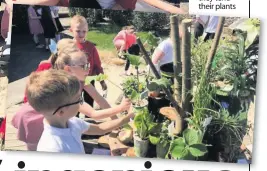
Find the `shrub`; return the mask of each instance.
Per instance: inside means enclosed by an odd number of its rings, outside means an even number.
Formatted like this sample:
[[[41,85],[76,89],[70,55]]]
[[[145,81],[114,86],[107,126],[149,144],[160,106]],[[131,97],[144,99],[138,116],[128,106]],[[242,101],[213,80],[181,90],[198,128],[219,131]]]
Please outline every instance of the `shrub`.
[[[169,14],[163,13],[150,13],[140,12],[136,12],[135,11],[134,16],[132,23],[138,30],[146,31],[155,30],[159,31],[163,30],[165,26],[169,24]]]

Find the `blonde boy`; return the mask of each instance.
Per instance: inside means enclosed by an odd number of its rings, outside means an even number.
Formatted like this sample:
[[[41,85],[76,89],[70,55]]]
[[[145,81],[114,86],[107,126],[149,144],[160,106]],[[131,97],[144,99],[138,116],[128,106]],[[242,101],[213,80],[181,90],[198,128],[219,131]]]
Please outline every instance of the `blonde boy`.
[[[129,112],[129,114],[121,118],[96,125],[94,124],[90,124],[80,119],[75,117],[79,109],[79,104],[83,104],[83,100],[81,97],[81,86],[79,81],[76,77],[69,74],[62,70],[56,70],[52,69],[47,71],[31,73],[26,89],[28,100],[31,106],[37,111],[44,115],[44,130],[38,144],[37,151],[50,152],[77,153],[85,153],[81,138],[81,134],[94,135],[103,135],[121,126],[129,121],[133,114]]]
[[[88,75],[92,76],[102,74],[104,73],[103,70],[98,52],[94,44],[89,41],[86,40],[86,36],[88,31],[88,25],[87,21],[84,17],[79,15],[75,15],[71,20],[71,25],[70,30],[73,34],[74,39],[76,42],[78,48],[87,54],[88,60],[90,64],[90,69],[88,73]],[[92,106],[93,106],[94,101],[89,94],[85,91],[84,92],[84,98],[85,102]],[[105,91],[107,90],[107,86],[105,82],[106,81],[101,81],[100,83],[102,87],[102,90]],[[91,83],[94,87],[95,82],[93,81]]]

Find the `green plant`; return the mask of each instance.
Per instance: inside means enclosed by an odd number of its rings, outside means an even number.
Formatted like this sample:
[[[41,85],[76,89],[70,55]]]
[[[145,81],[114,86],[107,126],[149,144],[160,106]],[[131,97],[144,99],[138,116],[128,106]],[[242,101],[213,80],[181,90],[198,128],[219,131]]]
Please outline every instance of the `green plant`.
[[[153,133],[149,135],[149,139],[151,143],[155,145],[160,144],[162,144],[164,148],[165,147],[170,143],[170,138],[168,130],[168,126],[170,123],[170,121],[168,120],[166,121],[161,124],[160,124],[158,132]]]
[[[153,122],[153,116],[149,114],[149,112],[147,108],[145,108],[143,109],[138,111],[138,112],[134,119],[134,124],[136,128],[136,132],[139,138],[143,140],[144,140],[148,139],[150,134],[157,131],[160,125],[157,123]]]
[[[166,25],[169,24],[169,14],[165,13],[159,13],[141,12],[133,12],[134,16],[132,23],[133,23],[138,30],[142,30],[141,29],[145,31],[152,30],[156,30],[160,31],[163,30]]]
[[[162,158],[166,158],[167,155],[170,147],[171,136],[169,132],[168,127],[170,123],[170,121],[168,120],[160,124],[160,126],[159,130],[155,133],[150,134],[149,137],[150,142],[154,145],[156,145],[157,157]]]
[[[207,152],[207,150],[206,145],[201,142],[202,140],[202,135],[199,134],[199,132],[193,129],[186,129],[183,133],[183,137],[179,137],[175,139],[171,142],[170,152],[171,156],[175,159],[179,159],[192,160],[205,155]]]
[[[240,154],[240,145],[242,144],[243,138],[247,131],[247,112],[240,112],[235,115],[230,115],[228,111],[229,110],[222,109],[222,110],[218,112],[214,115],[213,119],[207,129],[207,132],[211,138],[212,137],[216,136],[220,139],[218,141],[223,148],[223,152],[224,156],[228,156],[225,159],[226,162],[235,162],[239,156]],[[212,141],[212,145],[218,145],[213,142]]]
[[[131,76],[124,80],[122,84],[123,90],[124,95],[128,98],[130,98],[130,99],[135,101],[138,100],[141,95],[141,91],[142,93],[146,88],[145,84],[141,82],[141,83],[135,78],[137,77]]]
[[[171,84],[170,80],[164,77],[163,77],[159,79],[153,79],[150,81],[148,81],[147,86],[148,90],[151,91],[156,91],[160,90],[164,88],[167,88],[171,86]]]
[[[109,77],[105,74],[98,74],[100,75],[92,76],[87,76],[85,80],[85,85],[87,85],[91,84],[92,81],[96,81],[100,82],[105,80]]]
[[[227,89],[229,90],[223,92],[228,92],[235,96],[240,97],[242,97],[251,92],[248,91],[252,88],[251,87],[249,79],[246,75],[249,69],[249,60],[250,56],[247,55],[246,52],[245,46],[246,34],[242,32],[237,32],[236,35],[237,40],[229,42],[228,46],[224,47],[223,52],[223,56],[224,57],[219,60],[217,65],[215,69],[214,67],[214,72],[216,76],[213,81],[215,82],[219,80],[225,82],[228,87],[232,87],[231,89]],[[219,86],[218,89],[222,90],[224,87]]]

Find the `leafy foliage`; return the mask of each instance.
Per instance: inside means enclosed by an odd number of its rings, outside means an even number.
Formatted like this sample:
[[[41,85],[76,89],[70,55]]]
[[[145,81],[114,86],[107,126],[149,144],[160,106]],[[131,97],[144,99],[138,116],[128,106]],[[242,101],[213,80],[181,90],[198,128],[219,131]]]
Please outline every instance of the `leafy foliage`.
[[[162,30],[168,23],[169,25],[169,14],[165,13],[158,13],[140,12],[134,12],[133,25],[139,30],[147,31],[152,30]]]
[[[149,139],[151,143],[155,145],[160,144],[162,144],[163,147],[166,147],[170,142],[170,136],[168,130],[168,126],[170,123],[170,121],[168,120],[160,124],[159,125],[158,130],[160,131],[153,133],[152,132],[149,136]]]
[[[201,137],[201,136],[196,130],[192,129],[188,129],[183,132],[183,137],[179,137],[173,140],[171,144],[170,151],[171,156],[176,159],[179,159],[192,160],[198,157],[204,156],[207,152],[207,149],[205,145],[200,141]]]
[[[240,154],[240,144],[241,146],[243,140],[243,136],[246,134],[247,128],[247,112],[239,112],[238,114],[234,115],[230,115],[228,111],[228,110],[223,109],[215,115],[213,119],[208,127],[207,132],[207,134],[211,137],[217,136],[219,138],[218,142],[222,145],[223,149],[224,156],[228,156],[227,157],[224,162],[236,162],[236,161]]]
[[[133,76],[131,76],[124,80],[122,84],[124,95],[129,98],[133,98],[136,97],[137,94],[143,92],[145,89],[145,84],[142,82],[138,82],[138,80]]]
[[[152,91],[156,91],[163,88],[167,88],[171,86],[171,84],[170,80],[164,77],[163,77],[159,79],[153,79],[152,81],[148,82],[147,86],[148,90]]]
[[[153,122],[153,116],[149,114],[149,112],[147,108],[145,108],[141,110],[138,110],[138,112],[134,119],[134,124],[136,128],[136,132],[140,139],[141,138],[143,140],[148,139],[150,134],[154,133],[152,132],[157,132],[159,130],[159,126],[161,126],[157,123]]]

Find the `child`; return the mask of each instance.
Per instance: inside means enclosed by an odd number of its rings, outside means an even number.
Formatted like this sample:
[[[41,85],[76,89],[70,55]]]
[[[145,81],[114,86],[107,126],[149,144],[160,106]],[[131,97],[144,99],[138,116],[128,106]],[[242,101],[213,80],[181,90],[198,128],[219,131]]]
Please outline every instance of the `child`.
[[[29,26],[30,32],[33,36],[33,39],[35,43],[37,49],[38,48],[42,48],[45,46],[41,44],[39,42],[38,36],[39,34],[43,34],[44,33],[43,28],[40,21],[41,17],[39,16],[37,16],[37,14],[33,6],[29,6],[28,10],[28,14]]]
[[[27,95],[29,99],[29,102],[33,108],[44,116],[44,130],[37,147],[37,151],[48,152],[77,153],[85,153],[81,138],[82,133],[89,135],[103,135],[129,122],[134,115],[132,112],[121,118],[114,120],[105,122],[98,125],[88,123],[78,118],[74,117],[79,109],[79,104],[83,104],[83,100],[81,96],[81,88],[80,81],[75,77],[63,71],[55,70],[49,70],[31,74],[27,86]]]
[[[49,51],[50,38],[51,39],[55,39],[56,35],[56,34],[58,31],[57,25],[56,24],[54,18],[52,18],[51,13],[50,7],[44,6],[42,7],[40,7],[37,11],[40,16],[41,14],[41,23],[43,27],[44,31],[44,34],[46,46],[46,50]]]
[[[18,129],[18,139],[26,143],[28,150],[35,151],[37,147],[37,144],[41,136],[43,129],[43,115],[40,113],[34,110],[32,106],[26,101],[15,115],[12,120],[12,125]],[[87,56],[83,52],[79,51],[75,51],[75,47],[71,51],[71,47],[77,46],[74,44],[73,40],[69,39],[62,39],[57,46],[59,50],[58,55],[51,57],[51,61],[55,69],[67,71],[70,75],[74,75],[82,82],[83,82],[88,73]],[[119,105],[108,109],[95,111],[91,106],[85,103],[81,105],[78,111],[94,119],[102,119],[114,116],[120,112],[128,110],[130,106],[130,101],[124,98],[124,101]],[[68,50],[63,50],[68,53],[66,53],[59,51],[69,46]],[[24,96],[27,97],[27,101],[29,96]],[[34,129],[36,131],[30,131]],[[70,44],[72,40],[72,45]],[[86,91],[88,91],[86,87]]]
[[[135,30],[134,26],[125,26],[127,27],[123,27],[123,28],[116,36],[113,41],[114,45],[119,53],[118,53],[120,58],[123,54],[123,52],[124,52],[128,51],[131,46],[135,44],[136,44],[136,39]],[[130,61],[127,59],[125,67],[125,70],[123,74],[121,75],[129,75],[128,71],[130,66]]]
[[[51,6],[50,8],[52,17],[53,18],[56,25],[57,26],[56,39],[57,43],[60,39],[60,32],[62,32],[64,30],[63,26],[62,26],[60,21],[59,18],[58,11],[59,13],[59,7],[55,6]]]
[[[104,73],[102,68],[101,63],[98,52],[94,44],[86,40],[85,39],[86,35],[88,31],[88,24],[86,20],[83,16],[75,15],[77,16],[72,17],[70,30],[73,34],[74,40],[76,41],[77,45],[78,48],[86,53],[88,57],[88,60],[90,64],[90,69],[88,73],[88,75],[92,76],[102,74]],[[85,103],[86,101],[89,105],[93,106],[94,101],[90,95],[85,91],[84,90],[84,95]],[[103,91],[107,90],[107,86],[104,80],[100,82]],[[90,83],[94,86],[94,80]]]

